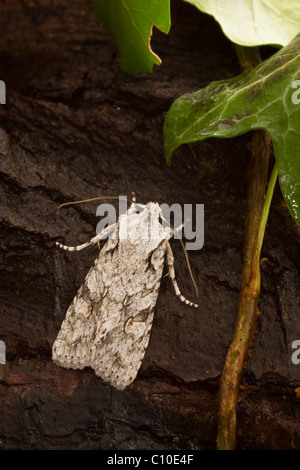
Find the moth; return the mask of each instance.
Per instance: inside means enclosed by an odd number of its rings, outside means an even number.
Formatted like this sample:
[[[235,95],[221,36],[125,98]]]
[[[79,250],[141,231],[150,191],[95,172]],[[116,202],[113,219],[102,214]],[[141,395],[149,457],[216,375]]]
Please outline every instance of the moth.
[[[57,243],[60,248],[70,251],[78,251],[97,243],[103,238],[110,235],[91,268],[68,309],[66,315],[52,349],[52,358],[55,363],[66,368],[82,369],[88,366],[92,367],[97,375],[117,389],[122,390],[133,382],[140,368],[149,340],[165,259],[168,265],[168,273],[172,281],[176,294],[182,302],[194,307],[198,305],[186,299],[181,293],[175,278],[174,257],[169,241],[175,232],[172,227],[163,227],[161,210],[158,203],[150,202],[145,205],[137,204],[133,196],[133,202],[125,214],[120,215],[118,222],[105,228],[87,243],[74,247],[67,246]]]

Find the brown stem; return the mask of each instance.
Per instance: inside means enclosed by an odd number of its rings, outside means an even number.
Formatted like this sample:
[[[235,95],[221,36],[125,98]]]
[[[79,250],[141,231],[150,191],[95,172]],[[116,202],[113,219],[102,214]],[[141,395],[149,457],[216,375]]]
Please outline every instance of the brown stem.
[[[247,213],[245,230],[244,255],[241,288],[238,311],[238,316],[233,339],[229,348],[221,378],[219,392],[218,432],[217,443],[217,449],[224,450],[234,449],[236,444],[236,412],[239,388],[242,371],[255,327],[258,314],[258,298],[260,291],[260,278],[259,257],[260,251],[258,234],[262,211],[264,204],[268,178],[269,158],[271,146],[271,138],[263,131],[253,131],[251,146],[251,157],[248,169]],[[237,54],[244,72],[258,63],[257,49],[238,47]]]

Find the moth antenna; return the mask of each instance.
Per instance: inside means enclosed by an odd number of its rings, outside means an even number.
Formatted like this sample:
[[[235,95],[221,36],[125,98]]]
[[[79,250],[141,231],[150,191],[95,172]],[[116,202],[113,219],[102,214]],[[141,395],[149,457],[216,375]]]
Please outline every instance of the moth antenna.
[[[121,196],[102,196],[88,199],[82,200],[73,201],[64,203],[58,206],[57,209],[58,210],[63,207],[66,206],[75,204],[79,204],[96,201],[98,200],[113,199],[117,200],[121,197],[127,197],[123,195],[119,195]],[[134,195],[134,199],[132,200],[129,199],[129,202],[136,202],[135,195],[135,193],[131,193]]]
[[[64,203],[58,206],[57,209],[58,210],[63,207],[66,206],[75,204],[79,204],[83,203],[92,202],[97,200],[112,199],[120,199],[118,198],[122,196],[102,196],[98,197],[82,200],[73,201]]]
[[[196,292],[196,296],[199,297],[199,293],[197,285],[191,269],[189,258],[187,252],[187,251],[182,240],[183,239],[179,239],[180,242],[184,252],[188,268],[190,275],[192,281]]]

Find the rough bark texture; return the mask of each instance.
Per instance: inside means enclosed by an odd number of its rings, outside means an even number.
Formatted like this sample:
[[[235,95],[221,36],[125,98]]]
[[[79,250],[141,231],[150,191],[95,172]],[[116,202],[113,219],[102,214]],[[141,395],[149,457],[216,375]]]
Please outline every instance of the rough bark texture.
[[[177,151],[170,168],[164,164],[162,129],[164,116],[173,100],[185,92],[204,86],[213,80],[234,76],[240,72],[234,49],[211,18],[201,14],[184,2],[172,1],[172,31],[167,37],[155,30],[152,48],[163,58],[163,64],[151,74],[131,76],[121,72],[115,47],[94,14],[93,1],[75,0],[71,3],[60,0],[0,0],[0,77],[7,85],[7,105],[0,105],[1,305],[0,339],[7,345],[7,365],[0,365],[0,446],[4,449],[132,449],[183,449],[214,448],[217,429],[217,399],[219,379],[236,320],[239,292],[245,216],[246,172],[250,134],[235,139],[210,141],[183,147]],[[198,310],[190,308],[175,298],[169,278],[163,278],[149,346],[137,379],[125,392],[119,392],[102,383],[90,369],[79,371],[62,369],[51,362],[51,349],[69,304],[96,256],[97,249],[76,253],[65,253],[54,246],[57,239],[69,244],[82,243],[94,235],[97,221],[95,214],[97,203],[57,210],[59,203],[103,195],[129,194],[135,190],[139,202],[205,203],[205,244],[203,250],[190,252],[190,259],[200,293]],[[237,446],[241,449],[300,449],[300,402],[296,392],[300,384],[300,367],[291,362],[291,342],[300,338],[299,293],[299,230],[288,213],[277,187],[263,249],[262,284],[258,329],[242,381],[239,405]],[[186,297],[193,297],[193,289],[180,244],[173,241],[178,282]]]

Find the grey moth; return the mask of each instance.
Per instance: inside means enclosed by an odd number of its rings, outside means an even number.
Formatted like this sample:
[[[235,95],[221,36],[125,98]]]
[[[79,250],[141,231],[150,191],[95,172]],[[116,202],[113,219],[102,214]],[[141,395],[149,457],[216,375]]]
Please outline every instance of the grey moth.
[[[52,349],[52,358],[55,363],[65,368],[82,369],[88,366],[93,368],[97,376],[121,391],[133,382],[140,368],[149,340],[165,259],[167,260],[170,276],[177,296],[188,305],[198,307],[194,303],[189,301],[181,294],[175,278],[174,259],[169,240],[175,231],[170,227],[163,227],[161,210],[158,203],[150,202],[146,205],[136,204],[135,199],[126,213],[121,215],[117,223],[106,228],[87,243],[76,247],[69,247],[56,243],[59,247],[69,251],[77,251],[98,242],[110,232],[110,237],[105,243],[68,309],[66,315]]]

